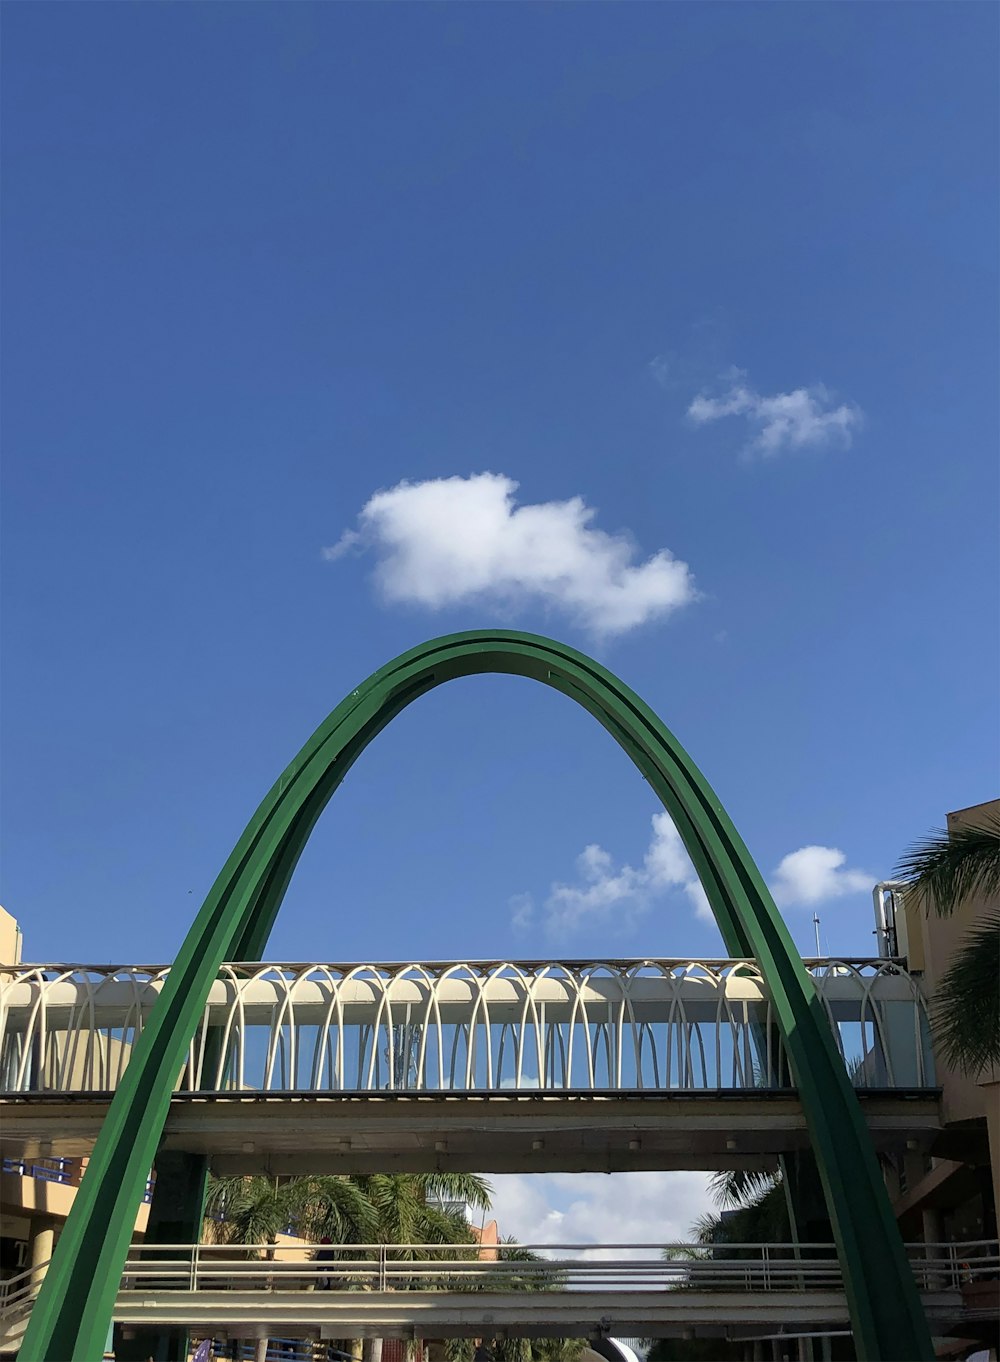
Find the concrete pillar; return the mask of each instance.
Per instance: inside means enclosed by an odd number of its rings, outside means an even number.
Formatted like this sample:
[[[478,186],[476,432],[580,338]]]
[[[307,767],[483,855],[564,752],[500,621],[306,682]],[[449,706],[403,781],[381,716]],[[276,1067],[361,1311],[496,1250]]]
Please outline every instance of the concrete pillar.
[[[924,1153],[918,1149],[914,1150],[906,1149],[903,1155],[903,1164],[905,1175],[907,1192],[912,1191],[920,1182],[925,1175],[926,1169]]]
[[[28,1250],[32,1293],[37,1295],[47,1270],[47,1265],[53,1254],[55,1241],[55,1221],[48,1216],[34,1216],[31,1221],[29,1232]]]
[[[944,1241],[944,1234],[940,1212],[936,1208],[926,1207],[922,1210],[922,1238],[925,1245],[940,1244]],[[943,1273],[930,1275],[927,1282],[927,1288],[931,1290],[944,1290],[948,1284]],[[928,1249],[926,1257],[931,1258],[941,1258],[945,1256],[942,1249]]]
[[[203,1210],[207,1178],[207,1156],[177,1151],[158,1153],[156,1160],[156,1179],[145,1240],[146,1247],[157,1244],[193,1244],[201,1240]],[[155,1325],[132,1326],[127,1330],[116,1324],[115,1353],[120,1362],[185,1362],[189,1353],[187,1330]],[[147,1253],[145,1262],[156,1261],[153,1253]]]

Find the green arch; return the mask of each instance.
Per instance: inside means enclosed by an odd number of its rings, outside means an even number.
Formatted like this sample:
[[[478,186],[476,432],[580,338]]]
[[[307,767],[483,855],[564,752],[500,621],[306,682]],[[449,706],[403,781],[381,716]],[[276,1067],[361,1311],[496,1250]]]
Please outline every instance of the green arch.
[[[30,1321],[20,1355],[26,1362],[91,1362],[102,1353],[135,1218],[168,1113],[171,1093],[221,962],[260,959],[294,867],[319,815],[357,757],[379,732],[416,697],[452,678],[483,672],[520,674],[562,691],[592,713],[632,759],[671,815],[696,868],[731,955],[756,957],[767,983],[807,1121],[838,1246],[859,1358],[882,1362],[921,1362],[934,1356],[924,1315],[862,1115],[817,995],[756,866],[709,784],[658,716],[613,675],[583,654],[540,636],[492,630],[440,637],[399,656],[354,690],[314,733],[262,802],[209,893],[177,956],[161,996],[144,1030],[111,1105]]]

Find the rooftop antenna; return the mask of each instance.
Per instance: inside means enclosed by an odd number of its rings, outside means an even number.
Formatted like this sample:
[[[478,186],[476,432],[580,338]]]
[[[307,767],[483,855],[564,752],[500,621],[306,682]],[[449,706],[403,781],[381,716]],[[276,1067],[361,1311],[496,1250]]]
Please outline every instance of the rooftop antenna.
[[[815,912],[813,916],[813,921],[815,936],[816,956],[820,957],[822,953],[820,943],[820,918]]]

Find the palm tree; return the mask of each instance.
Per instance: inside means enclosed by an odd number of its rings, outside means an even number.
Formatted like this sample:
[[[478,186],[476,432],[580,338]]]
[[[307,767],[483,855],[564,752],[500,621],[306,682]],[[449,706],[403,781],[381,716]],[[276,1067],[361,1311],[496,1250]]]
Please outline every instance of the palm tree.
[[[274,1246],[278,1235],[292,1227],[305,1238],[325,1238],[341,1244],[397,1244],[404,1245],[472,1243],[473,1237],[462,1213],[441,1208],[435,1201],[461,1201],[483,1211],[490,1207],[491,1185],[479,1175],[455,1173],[307,1176],[283,1181],[262,1176],[210,1178],[206,1200],[207,1234],[214,1243]],[[367,1349],[371,1362],[378,1362],[382,1340],[370,1340]],[[268,1339],[256,1342],[255,1362],[265,1362]],[[402,1249],[404,1259],[421,1257],[417,1248]]]
[[[706,1213],[692,1226],[696,1241],[707,1246],[747,1243],[752,1244],[787,1242],[790,1234],[790,1220],[783,1174],[737,1169],[718,1172],[710,1179],[709,1189],[721,1213]],[[734,1250],[730,1254],[737,1257],[748,1250]]]
[[[1000,818],[988,815],[979,822],[948,831],[936,830],[913,845],[900,859],[896,871],[908,889],[941,916],[950,915],[963,900],[980,895],[990,903],[990,910],[964,937],[940,981],[932,1004],[931,1021],[941,1053],[947,1064],[971,1075],[990,1065],[1000,1065],[1000,1009],[997,1004],[997,980],[1000,975],[1000,910],[993,906],[1000,902]]]
[[[532,1362],[577,1362],[588,1345],[584,1338],[566,1338],[552,1339],[542,1338],[531,1341]]]
[[[322,1232],[342,1242],[366,1242],[376,1231],[377,1217],[367,1198],[353,1179],[335,1176],[294,1178],[283,1181],[262,1176],[210,1177],[205,1203],[206,1229],[212,1242],[247,1245],[273,1244],[278,1236],[292,1226],[303,1228],[308,1238],[320,1224]]]
[[[452,1211],[435,1202],[463,1202],[481,1210],[488,1210],[491,1202],[490,1184],[479,1175],[437,1172],[429,1174],[379,1174],[351,1176],[350,1180],[363,1194],[375,1215],[374,1241],[380,1244],[410,1245],[471,1243],[475,1240],[461,1211]],[[381,1362],[382,1339],[365,1340],[362,1356],[365,1362]],[[416,1247],[400,1248],[399,1256],[403,1261],[426,1257]],[[324,1222],[324,1232],[334,1237]]]
[[[436,1172],[428,1174],[383,1174],[353,1175],[346,1179],[365,1200],[373,1215],[372,1243],[401,1245],[440,1244],[471,1242],[471,1237],[464,1216],[444,1210],[439,1203],[463,1202],[479,1210],[488,1210],[491,1203],[491,1186],[480,1175]],[[340,1238],[336,1219],[329,1223],[322,1219],[316,1224],[332,1239]],[[416,1257],[416,1253],[408,1252],[403,1257]]]
[[[257,1175],[218,1178],[210,1177],[205,1201],[206,1237],[210,1242],[229,1244],[273,1246],[280,1235],[293,1227],[305,1230],[307,1238],[314,1222],[321,1221],[324,1227],[336,1228],[345,1239],[365,1242],[376,1225],[376,1217],[365,1196],[350,1179],[338,1177],[311,1177],[282,1180]],[[255,1341],[255,1362],[265,1362],[269,1339],[265,1336]],[[270,1246],[268,1256],[274,1256]]]

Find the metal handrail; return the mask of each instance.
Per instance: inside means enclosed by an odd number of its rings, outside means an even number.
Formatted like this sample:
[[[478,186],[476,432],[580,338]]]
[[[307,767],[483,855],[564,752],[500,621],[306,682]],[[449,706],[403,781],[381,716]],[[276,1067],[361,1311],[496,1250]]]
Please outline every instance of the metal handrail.
[[[521,968],[538,968],[556,964],[573,969],[592,966],[595,962],[612,968],[633,967],[638,963],[659,966],[677,966],[692,963],[691,958],[662,956],[638,957],[604,956],[597,962],[595,957],[558,957],[540,956],[509,961],[500,957],[465,958],[462,964],[485,969],[515,965]],[[158,977],[170,971],[171,964],[140,962],[99,963],[50,961],[46,962],[23,962],[5,971],[8,977],[29,973],[49,973],[64,976],[73,972],[110,976],[135,973]],[[907,969],[906,957],[856,956],[833,956],[803,956],[802,963],[808,970],[825,969],[831,966],[866,967],[877,970],[887,966]],[[339,960],[322,962],[329,969],[353,971],[359,967],[395,971],[404,970],[419,962],[402,958],[395,960]],[[313,968],[316,962],[290,959],[263,962],[265,969],[299,972]],[[753,957],[705,957],[694,962],[709,968],[719,968],[735,964],[758,964]],[[223,965],[224,969],[257,974],[263,966],[259,961],[230,961]],[[452,968],[456,961],[440,959],[423,959],[418,963],[430,971]]]
[[[48,1265],[47,1261],[23,1271],[10,1278],[0,1282],[0,1320],[17,1315],[20,1311],[20,1307],[30,1302],[37,1293],[41,1280]]]
[[[630,1293],[681,1289],[761,1293],[841,1290],[841,1274],[833,1243],[788,1244],[737,1243],[710,1245],[676,1242],[662,1243],[498,1245],[351,1244],[330,1246],[336,1257],[316,1259],[313,1245],[147,1244],[131,1246],[120,1293],[224,1291],[301,1291],[326,1278],[330,1304],[354,1291],[427,1293],[520,1290],[527,1284],[554,1292],[572,1292],[587,1288]],[[995,1239],[954,1243],[912,1243],[905,1246],[919,1288],[925,1292],[958,1291],[975,1281],[1000,1278],[1000,1245]],[[36,1295],[48,1263],[39,1263],[0,1284],[0,1323],[19,1317]],[[542,1256],[534,1261],[505,1257],[505,1252],[524,1248]],[[596,1250],[618,1256],[587,1257]]]

